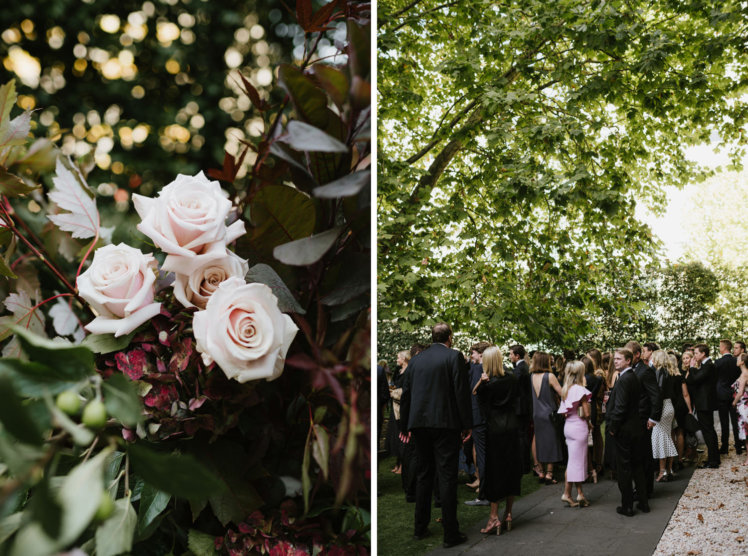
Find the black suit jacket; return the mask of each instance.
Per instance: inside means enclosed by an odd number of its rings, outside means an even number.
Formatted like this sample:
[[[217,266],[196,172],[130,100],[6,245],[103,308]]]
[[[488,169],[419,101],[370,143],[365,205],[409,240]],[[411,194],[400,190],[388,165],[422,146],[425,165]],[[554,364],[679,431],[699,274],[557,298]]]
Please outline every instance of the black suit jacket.
[[[514,374],[518,381],[517,385],[519,394],[518,415],[526,420],[532,418],[532,390],[531,379],[528,365],[524,359],[520,359],[516,364],[513,370]]]
[[[702,364],[700,368],[691,367],[689,371],[689,375],[686,381],[692,403],[696,410],[703,411],[713,411],[717,409],[717,395],[716,390],[717,374],[714,362],[710,359]]]
[[[472,390],[479,381],[483,373],[483,369],[482,364],[476,363],[470,363],[469,372],[469,386],[471,393],[472,421],[472,425],[473,427],[481,425],[485,423],[485,419],[477,395],[472,395]]]
[[[640,383],[641,387],[639,405],[639,418],[644,421],[648,419],[655,421],[659,421],[662,414],[662,398],[655,372],[649,365],[639,361],[634,368],[634,372]]]
[[[640,434],[639,402],[642,388],[634,371],[629,370],[619,376],[610,394],[606,407],[606,429],[615,436],[624,435],[633,438]]]
[[[737,380],[740,375],[740,371],[736,363],[736,358],[729,353],[722,356],[715,361],[715,365],[717,376],[716,389],[718,401],[723,402],[727,401],[731,402],[733,397],[732,384]]]
[[[418,428],[431,428],[461,430],[466,430],[472,427],[472,415],[467,362],[459,351],[449,348],[442,344],[434,343],[410,361],[405,374],[401,399],[401,425],[406,432]]]

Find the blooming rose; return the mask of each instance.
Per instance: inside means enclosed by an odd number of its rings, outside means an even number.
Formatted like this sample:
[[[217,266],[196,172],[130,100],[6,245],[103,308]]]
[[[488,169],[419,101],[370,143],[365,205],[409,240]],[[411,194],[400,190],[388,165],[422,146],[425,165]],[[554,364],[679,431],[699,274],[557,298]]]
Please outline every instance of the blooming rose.
[[[208,253],[193,258],[169,255],[162,266],[162,270],[174,272],[176,277],[173,285],[175,297],[186,307],[197,307],[201,309],[205,308],[209,298],[223,281],[231,277],[244,278],[248,271],[248,265],[246,261],[224,247],[213,249]]]
[[[113,333],[116,337],[127,334],[160,312],[161,303],[153,303],[156,261],[151,254],[147,255],[136,249],[122,243],[118,245],[108,245],[96,250],[90,267],[78,277],[76,285],[80,295],[89,303],[99,316],[84,327],[94,334]]]
[[[241,278],[231,277],[221,283],[209,299],[205,309],[196,313],[193,319],[193,330],[197,342],[196,346],[206,365],[215,361],[227,376],[241,383],[264,378],[273,380],[282,374],[284,358],[298,329],[289,316],[283,314],[278,307],[278,300],[269,287],[258,283],[246,284]]]
[[[232,205],[217,181],[209,181],[201,171],[195,176],[178,175],[176,179],[161,190],[155,199],[133,194],[134,207],[143,221],[136,227],[151,239],[160,249],[169,254],[192,257],[204,251],[207,245],[218,242],[225,245],[245,233],[243,221],[239,220],[227,227],[225,222]]]

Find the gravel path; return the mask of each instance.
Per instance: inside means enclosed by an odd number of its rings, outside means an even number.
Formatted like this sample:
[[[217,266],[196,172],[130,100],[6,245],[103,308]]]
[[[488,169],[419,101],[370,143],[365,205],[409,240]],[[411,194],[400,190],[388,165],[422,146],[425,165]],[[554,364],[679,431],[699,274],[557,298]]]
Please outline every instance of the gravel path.
[[[745,453],[740,456],[735,455],[731,437],[730,454],[721,456],[722,465],[717,469],[707,469],[695,470],[687,488],[683,494],[654,552],[655,556],[688,555],[713,555],[717,554],[732,555],[748,554],[748,467],[740,465],[745,461]],[[715,425],[719,426],[719,421],[715,418]],[[700,455],[705,458],[706,453]]]

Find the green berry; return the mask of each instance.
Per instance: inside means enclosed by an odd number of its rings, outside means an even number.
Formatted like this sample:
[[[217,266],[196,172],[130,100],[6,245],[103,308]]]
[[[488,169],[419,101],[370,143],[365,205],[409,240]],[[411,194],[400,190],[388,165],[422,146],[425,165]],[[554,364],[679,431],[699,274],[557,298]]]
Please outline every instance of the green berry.
[[[104,403],[98,400],[93,400],[87,404],[83,411],[82,418],[82,423],[86,426],[93,429],[101,428],[106,424],[107,416],[106,408],[105,408]]]
[[[75,391],[71,390],[68,390],[61,393],[57,396],[56,403],[57,407],[64,412],[70,415],[74,415],[79,412],[81,405],[80,399]]]
[[[114,509],[114,503],[108,493],[106,491],[102,493],[99,505],[94,516],[94,520],[102,522],[109,518],[112,514]]]

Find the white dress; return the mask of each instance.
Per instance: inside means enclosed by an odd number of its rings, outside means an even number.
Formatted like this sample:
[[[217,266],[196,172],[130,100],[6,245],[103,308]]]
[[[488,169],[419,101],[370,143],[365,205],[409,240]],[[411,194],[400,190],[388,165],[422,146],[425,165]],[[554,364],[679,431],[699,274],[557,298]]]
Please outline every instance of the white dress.
[[[663,459],[669,457],[675,457],[678,455],[677,450],[672,440],[671,436],[674,413],[674,409],[670,398],[663,400],[662,415],[660,421],[652,428],[652,451],[654,459]]]

